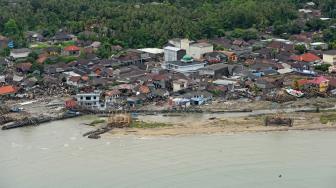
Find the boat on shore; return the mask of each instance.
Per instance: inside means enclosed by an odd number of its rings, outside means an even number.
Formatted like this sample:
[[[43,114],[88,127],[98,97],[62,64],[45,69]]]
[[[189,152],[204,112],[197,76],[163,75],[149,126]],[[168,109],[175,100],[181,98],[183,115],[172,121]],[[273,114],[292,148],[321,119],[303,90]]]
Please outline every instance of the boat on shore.
[[[304,93],[298,90],[294,90],[294,89],[289,88],[285,90],[287,91],[286,92],[290,95],[300,98],[304,96]]]

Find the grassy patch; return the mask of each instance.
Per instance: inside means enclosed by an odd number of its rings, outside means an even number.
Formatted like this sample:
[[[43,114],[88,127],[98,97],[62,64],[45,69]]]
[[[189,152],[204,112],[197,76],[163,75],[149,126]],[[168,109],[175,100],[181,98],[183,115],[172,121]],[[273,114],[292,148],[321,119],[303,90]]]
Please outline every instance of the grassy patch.
[[[46,43],[35,43],[37,44],[33,44],[32,43],[31,48],[38,49],[42,49],[52,46]]]
[[[327,124],[329,122],[336,122],[336,114],[324,114],[320,116],[320,122],[323,124]]]
[[[74,61],[78,59],[78,57],[70,56],[65,56],[67,57],[63,56],[60,56],[57,60],[57,62],[63,62],[68,63]]]
[[[93,121],[88,125],[93,126],[94,126],[101,123],[104,123],[106,121],[103,119],[98,119]]]
[[[58,45],[63,48],[68,46],[75,45],[75,41],[64,41],[66,42],[62,42],[61,44]]]
[[[172,126],[172,124],[160,123],[154,122],[156,123],[149,122],[137,121],[133,121],[130,126],[132,128],[157,128],[168,127]]]

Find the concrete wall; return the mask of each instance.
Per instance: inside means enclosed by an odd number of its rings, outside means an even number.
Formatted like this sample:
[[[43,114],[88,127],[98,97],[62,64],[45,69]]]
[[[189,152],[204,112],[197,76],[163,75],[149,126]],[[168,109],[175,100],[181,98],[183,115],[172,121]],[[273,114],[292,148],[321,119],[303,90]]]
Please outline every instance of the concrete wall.
[[[331,55],[323,54],[323,62],[326,63],[333,65],[336,64],[336,55]]]
[[[213,46],[200,47],[196,45],[191,45],[189,49],[189,54],[187,54],[196,59],[201,59],[203,55],[203,54],[211,52],[213,52]]]
[[[172,61],[177,61],[177,51],[170,50],[168,49],[164,49],[164,60],[165,62]]]

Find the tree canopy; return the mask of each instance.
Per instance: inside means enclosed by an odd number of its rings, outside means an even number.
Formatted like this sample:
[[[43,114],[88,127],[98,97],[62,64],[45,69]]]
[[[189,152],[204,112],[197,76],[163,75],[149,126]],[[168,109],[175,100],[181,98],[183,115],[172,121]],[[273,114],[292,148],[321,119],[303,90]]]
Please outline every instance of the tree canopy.
[[[22,36],[22,32],[31,30],[39,31],[46,36],[53,36],[55,32],[61,28],[71,33],[77,34],[83,31],[90,30],[96,32],[101,42],[107,42],[112,46],[116,40],[120,44],[126,47],[154,47],[163,45],[169,38],[180,37],[187,37],[192,39],[207,38],[224,35],[226,31],[236,30],[236,34],[245,36],[247,38],[255,38],[254,30],[247,30],[254,32],[250,35],[247,33],[237,29],[248,29],[253,28],[259,30],[265,29],[270,26],[278,25],[291,26],[294,32],[298,32],[292,22],[297,16],[297,7],[305,1],[289,0],[176,0],[98,0],[17,0],[15,1],[0,1],[0,32],[15,37]],[[335,3],[331,0],[321,0],[316,3],[329,15],[335,17]],[[284,28],[278,28],[280,33]]]

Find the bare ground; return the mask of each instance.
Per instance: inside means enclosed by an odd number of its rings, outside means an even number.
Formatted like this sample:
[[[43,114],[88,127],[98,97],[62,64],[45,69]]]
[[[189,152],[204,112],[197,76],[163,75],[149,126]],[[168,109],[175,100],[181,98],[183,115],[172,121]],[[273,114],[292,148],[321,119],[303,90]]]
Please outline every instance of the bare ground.
[[[108,134],[105,136],[118,135],[130,135],[147,136],[165,136],[163,135],[172,136],[181,135],[204,134],[227,133],[252,132],[264,132],[279,131],[302,130],[328,130],[332,129],[336,130],[336,123],[320,124],[320,115],[323,113],[293,113],[291,114],[283,114],[282,117],[290,117],[294,119],[294,123],[293,127],[281,126],[264,126],[264,116],[248,117],[224,118],[212,120],[202,122],[184,123],[175,124],[172,126],[162,128],[140,129],[135,129],[131,128],[125,129],[114,129]]]

